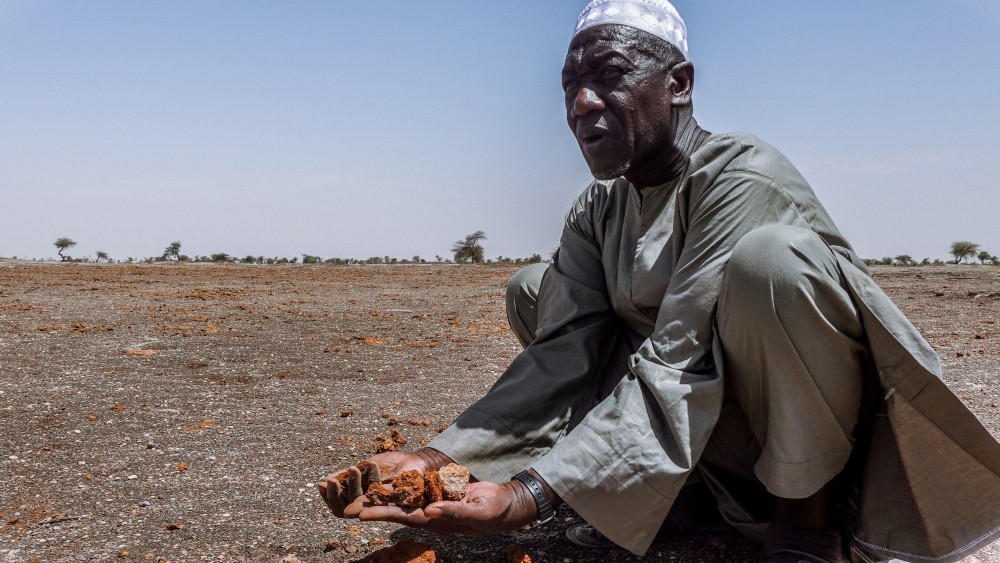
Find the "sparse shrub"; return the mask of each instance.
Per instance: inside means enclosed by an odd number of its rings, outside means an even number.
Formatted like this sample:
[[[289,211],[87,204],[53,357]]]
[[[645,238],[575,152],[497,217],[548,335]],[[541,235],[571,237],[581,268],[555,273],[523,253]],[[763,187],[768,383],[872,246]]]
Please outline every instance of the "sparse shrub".
[[[54,243],[55,247],[57,248],[57,252],[60,257],[61,261],[65,261],[70,260],[70,257],[63,254],[64,251],[76,245],[77,243],[68,237],[58,237]]]
[[[464,262],[483,263],[485,250],[479,242],[487,238],[483,231],[477,231],[465,237],[465,239],[457,241],[453,244],[451,251],[453,252],[455,262],[460,263]]]
[[[173,241],[166,247],[162,255],[163,259],[168,260],[172,258],[179,260],[180,255],[181,241]]]
[[[955,264],[961,263],[964,259],[975,256],[975,255],[979,248],[979,244],[973,243],[969,241],[957,241],[952,243],[950,252],[955,258]]]

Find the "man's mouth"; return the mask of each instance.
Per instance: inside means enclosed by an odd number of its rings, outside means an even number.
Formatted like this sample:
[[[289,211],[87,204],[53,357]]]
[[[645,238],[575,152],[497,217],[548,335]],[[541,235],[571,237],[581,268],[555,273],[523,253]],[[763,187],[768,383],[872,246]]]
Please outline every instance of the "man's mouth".
[[[606,138],[606,134],[589,134],[591,135],[586,135],[579,139],[581,145],[588,147],[599,145],[602,140]]]
[[[602,144],[610,138],[610,133],[607,121],[602,115],[600,118],[589,123],[580,123],[576,128],[576,136],[581,148],[589,152]]]

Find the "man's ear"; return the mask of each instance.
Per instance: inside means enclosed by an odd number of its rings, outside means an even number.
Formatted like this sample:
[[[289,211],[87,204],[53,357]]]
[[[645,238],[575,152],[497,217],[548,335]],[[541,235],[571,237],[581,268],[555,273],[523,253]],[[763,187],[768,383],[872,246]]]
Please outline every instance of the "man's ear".
[[[694,82],[694,65],[689,61],[685,61],[675,65],[669,72],[671,99],[671,105],[674,107],[683,107],[691,105]]]

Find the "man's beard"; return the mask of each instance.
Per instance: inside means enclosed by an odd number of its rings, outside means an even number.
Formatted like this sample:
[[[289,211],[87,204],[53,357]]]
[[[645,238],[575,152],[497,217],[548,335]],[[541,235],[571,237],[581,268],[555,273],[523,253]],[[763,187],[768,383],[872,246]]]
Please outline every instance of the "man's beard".
[[[622,176],[628,171],[631,166],[631,158],[614,167],[601,170],[596,170],[591,167],[591,172],[595,179],[600,180],[612,180]]]

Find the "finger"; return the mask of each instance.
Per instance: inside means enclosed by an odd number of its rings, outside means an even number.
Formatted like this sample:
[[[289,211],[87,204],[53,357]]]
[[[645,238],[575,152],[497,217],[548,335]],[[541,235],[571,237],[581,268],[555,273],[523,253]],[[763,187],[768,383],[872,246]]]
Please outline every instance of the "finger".
[[[474,516],[467,508],[468,503],[460,501],[440,501],[430,504],[424,508],[424,512],[428,518],[444,522],[451,522],[468,520]]]
[[[333,473],[322,480],[319,485],[320,494],[330,510],[337,516],[342,516],[345,504],[341,494],[341,487]]]
[[[359,515],[360,521],[369,521],[373,520],[393,522],[410,526],[422,526],[429,522],[423,510],[418,508],[406,508],[393,505],[387,506],[372,506],[363,510]]]
[[[363,496],[364,492],[361,481],[361,474],[357,467],[353,466],[348,468],[347,491],[347,500],[349,504],[359,497]]]
[[[366,491],[368,486],[372,483],[377,482],[381,483],[382,478],[381,475],[381,471],[378,463],[372,462],[369,467],[367,477],[368,475],[367,483],[364,484]]]
[[[375,506],[364,496],[359,498],[347,505],[343,510],[343,518],[358,518],[361,512],[368,507]]]

